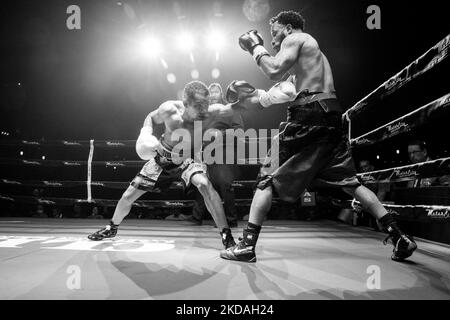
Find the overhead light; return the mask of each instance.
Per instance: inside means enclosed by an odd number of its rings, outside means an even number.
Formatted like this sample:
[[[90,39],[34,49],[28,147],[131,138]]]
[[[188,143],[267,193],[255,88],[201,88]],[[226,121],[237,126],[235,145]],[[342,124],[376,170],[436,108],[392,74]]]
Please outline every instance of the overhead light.
[[[191,71],[191,75],[192,79],[198,79],[199,77],[199,71],[196,69],[195,69]]]
[[[214,68],[211,73],[212,78],[215,79],[219,78],[220,76],[220,70],[218,68]]]
[[[167,73],[167,80],[168,82],[173,84],[174,83],[176,82],[176,77],[173,73],[169,73],[168,75]]]
[[[137,50],[140,55],[146,57],[155,57],[159,55],[161,51],[161,45],[157,38],[152,37],[148,37],[140,40],[138,44]]]

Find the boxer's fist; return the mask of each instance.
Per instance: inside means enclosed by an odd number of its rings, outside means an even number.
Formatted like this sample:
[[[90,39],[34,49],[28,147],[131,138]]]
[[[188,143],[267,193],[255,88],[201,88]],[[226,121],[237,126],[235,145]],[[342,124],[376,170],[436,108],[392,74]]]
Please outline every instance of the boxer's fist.
[[[226,100],[230,103],[234,103],[241,99],[246,97],[254,93],[256,89],[251,85],[247,82],[242,80],[235,80],[230,83],[226,91]]]
[[[136,144],[136,151],[139,157],[144,160],[150,160],[150,159],[155,157],[157,153],[158,148],[160,147],[160,143],[158,139],[153,135],[146,128],[142,128],[141,133],[138,138]]]
[[[259,99],[260,105],[266,108],[274,104],[280,104],[294,101],[297,95],[296,89],[295,85],[291,82],[287,81],[283,81],[276,84],[266,92],[261,91]]]
[[[249,53],[253,55],[253,50],[256,46],[264,44],[263,40],[260,34],[255,30],[250,30],[244,34],[239,37],[239,44],[242,49],[249,52]]]

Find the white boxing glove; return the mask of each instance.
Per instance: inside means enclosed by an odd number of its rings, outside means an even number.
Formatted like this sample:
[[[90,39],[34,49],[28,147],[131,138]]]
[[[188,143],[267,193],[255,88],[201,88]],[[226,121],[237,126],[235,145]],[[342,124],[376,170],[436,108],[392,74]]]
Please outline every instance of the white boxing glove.
[[[274,104],[279,104],[287,102],[290,102],[295,100],[297,94],[295,85],[291,82],[287,81],[283,81],[276,84],[266,92],[264,92],[260,95],[259,100],[260,104],[265,108],[266,108]]]
[[[149,160],[152,158],[154,158],[157,153],[157,150],[160,144],[159,140],[154,136],[149,128],[143,127],[139,136],[136,142],[136,151],[139,157],[144,160]]]

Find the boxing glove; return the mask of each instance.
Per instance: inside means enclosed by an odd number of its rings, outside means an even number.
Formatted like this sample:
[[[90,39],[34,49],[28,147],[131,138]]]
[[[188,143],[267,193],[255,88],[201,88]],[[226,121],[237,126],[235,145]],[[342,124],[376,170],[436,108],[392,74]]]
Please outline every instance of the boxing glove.
[[[141,132],[136,142],[136,151],[139,157],[144,160],[149,160],[152,158],[154,158],[157,153],[157,149],[159,148],[160,143],[158,139],[154,136],[148,128],[145,127],[141,129]]]
[[[239,37],[239,44],[242,49],[249,52],[253,57],[258,64],[262,56],[266,55],[270,55],[267,50],[263,46],[264,42],[260,34],[255,30],[250,30],[244,34]]]
[[[296,89],[295,85],[291,82],[287,81],[283,81],[278,83],[271,88],[267,92],[263,92],[259,98],[260,105],[266,108],[274,104],[279,104],[287,102],[294,101],[297,95]]]
[[[247,82],[242,80],[233,80],[228,86],[226,92],[226,100],[230,103],[234,103],[238,101],[241,97],[244,97],[252,94],[256,89],[251,85]]]

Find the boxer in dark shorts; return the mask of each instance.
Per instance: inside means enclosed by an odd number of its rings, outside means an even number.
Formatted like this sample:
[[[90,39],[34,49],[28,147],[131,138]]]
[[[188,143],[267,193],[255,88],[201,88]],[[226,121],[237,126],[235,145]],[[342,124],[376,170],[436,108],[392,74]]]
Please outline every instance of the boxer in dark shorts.
[[[304,190],[308,187],[318,188],[325,187],[356,187],[360,185],[356,175],[356,170],[348,143],[342,128],[341,116],[342,111],[337,99],[335,97],[309,102],[314,94],[303,94],[296,100],[301,100],[301,102],[288,108],[287,122],[282,122],[279,127],[278,148],[278,155],[270,155],[264,162],[257,179],[258,188],[264,188],[267,183],[271,183],[274,189],[274,193],[284,200],[292,202],[297,201]]]
[[[417,246],[412,238],[404,234],[398,227],[392,215],[387,212],[374,193],[357,181],[355,167],[341,121],[342,110],[336,97],[333,77],[330,65],[315,39],[304,31],[304,18],[297,12],[284,10],[270,20],[272,39],[271,43],[276,55],[272,57],[264,47],[262,36],[254,29],[242,35],[238,41],[242,49],[250,53],[263,73],[272,80],[279,82],[267,91],[256,89],[244,81],[232,81],[227,90],[228,100],[234,102],[236,108],[266,107],[289,104],[287,121],[280,124],[278,152],[273,151],[266,160],[257,179],[257,186],[250,209],[248,224],[244,230],[242,240],[235,246],[221,252],[220,256],[225,259],[249,262],[256,262],[255,248],[265,216],[271,207],[273,194],[278,194],[283,201],[295,202],[307,186],[322,187],[339,187],[359,201],[382,225],[394,244],[392,260],[401,261],[412,255]]]

